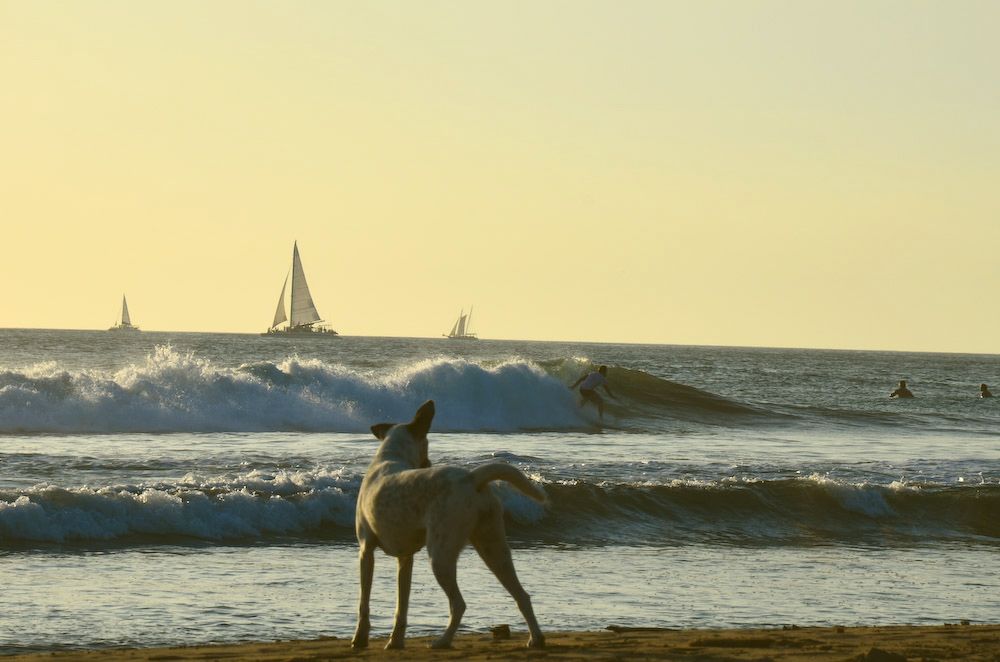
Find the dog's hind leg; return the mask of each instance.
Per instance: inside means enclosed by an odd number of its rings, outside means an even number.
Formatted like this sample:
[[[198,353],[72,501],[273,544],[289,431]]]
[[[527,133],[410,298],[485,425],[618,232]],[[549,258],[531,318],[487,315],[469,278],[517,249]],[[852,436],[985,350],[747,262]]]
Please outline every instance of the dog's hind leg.
[[[397,583],[397,602],[393,629],[385,649],[400,649],[404,648],[408,606],[411,585],[413,561],[413,555],[408,556],[400,556],[398,560]]]
[[[545,640],[535,616],[530,598],[518,579],[513,563],[510,549],[506,541],[502,511],[498,503],[489,513],[483,516],[471,538],[474,547],[487,566],[514,599],[527,624],[530,634],[527,646],[534,648],[544,647]]]
[[[375,545],[366,540],[361,540],[359,556],[360,578],[360,594],[358,608],[358,621],[356,631],[352,640],[352,648],[366,648],[368,644],[370,625],[369,615],[370,607],[370,598],[373,578]]]
[[[457,549],[450,545],[433,546],[429,543],[428,548],[433,572],[439,584],[446,594],[449,601],[450,618],[445,632],[430,645],[434,649],[450,648],[454,637],[466,609],[466,605],[457,583],[457,560],[462,547],[460,543]]]

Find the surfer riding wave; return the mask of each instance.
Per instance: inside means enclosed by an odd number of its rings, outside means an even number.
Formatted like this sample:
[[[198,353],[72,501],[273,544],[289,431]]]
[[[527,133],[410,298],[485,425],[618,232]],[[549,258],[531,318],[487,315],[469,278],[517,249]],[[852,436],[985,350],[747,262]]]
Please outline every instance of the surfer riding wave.
[[[604,402],[603,398],[598,394],[596,389],[600,387],[604,388],[608,395],[617,399],[610,389],[607,383],[607,366],[601,365],[598,369],[582,376],[569,386],[570,389],[576,389],[579,384],[579,392],[582,397],[581,406],[585,405],[588,401],[593,403],[597,408],[600,417],[603,421]]]

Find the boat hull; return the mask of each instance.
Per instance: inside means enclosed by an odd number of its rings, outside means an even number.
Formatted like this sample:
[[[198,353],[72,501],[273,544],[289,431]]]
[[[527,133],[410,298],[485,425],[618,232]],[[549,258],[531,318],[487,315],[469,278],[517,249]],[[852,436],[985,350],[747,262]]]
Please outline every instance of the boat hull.
[[[336,338],[341,337],[339,333],[331,329],[293,328],[292,329],[272,330],[259,334],[264,337],[302,338]]]

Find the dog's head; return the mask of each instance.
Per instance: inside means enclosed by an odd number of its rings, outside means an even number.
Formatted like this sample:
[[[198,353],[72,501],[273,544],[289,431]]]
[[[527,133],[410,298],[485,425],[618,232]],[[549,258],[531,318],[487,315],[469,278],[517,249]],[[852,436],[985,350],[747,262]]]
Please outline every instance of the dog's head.
[[[380,423],[371,426],[371,430],[375,437],[383,442],[383,448],[391,447],[394,455],[399,455],[411,461],[413,468],[427,468],[431,466],[428,456],[428,442],[427,437],[435,412],[434,400],[429,400],[418,408],[412,421],[406,424]]]

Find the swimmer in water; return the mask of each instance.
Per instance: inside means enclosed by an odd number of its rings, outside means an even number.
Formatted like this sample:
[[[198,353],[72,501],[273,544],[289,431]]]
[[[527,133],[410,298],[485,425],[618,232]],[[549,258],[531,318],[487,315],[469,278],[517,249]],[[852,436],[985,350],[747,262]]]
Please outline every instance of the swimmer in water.
[[[980,389],[979,398],[985,398],[992,397],[993,395],[988,388],[987,384],[984,383],[980,385]]]
[[[907,388],[906,380],[900,380],[896,389],[890,394],[889,398],[913,398],[914,396],[912,392]]]

